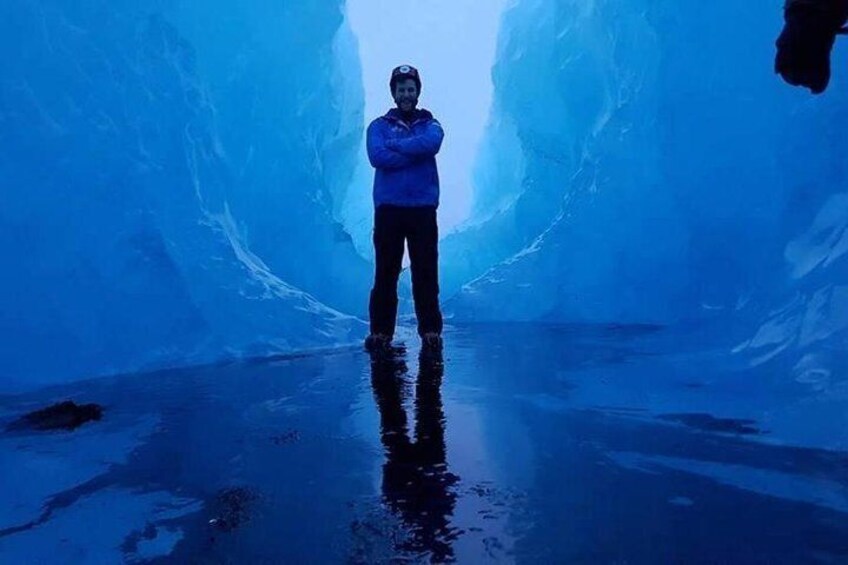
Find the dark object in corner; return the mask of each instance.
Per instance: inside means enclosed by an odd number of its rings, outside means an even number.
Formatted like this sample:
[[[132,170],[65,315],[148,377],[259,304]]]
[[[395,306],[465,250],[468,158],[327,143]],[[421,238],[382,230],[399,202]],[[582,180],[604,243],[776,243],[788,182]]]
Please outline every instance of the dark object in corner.
[[[100,420],[102,416],[102,407],[97,404],[90,404],[78,405],[72,401],[64,401],[45,408],[28,413],[7,426],[7,430],[11,431],[32,429],[41,431],[58,429],[73,430],[85,423],[94,420]]]
[[[848,0],[787,0],[784,11],[785,26],[776,42],[775,72],[781,75],[786,82],[792,85],[808,87],[814,95],[824,92],[829,82],[831,74],[831,52],[837,35],[844,33],[843,26],[848,18]]]

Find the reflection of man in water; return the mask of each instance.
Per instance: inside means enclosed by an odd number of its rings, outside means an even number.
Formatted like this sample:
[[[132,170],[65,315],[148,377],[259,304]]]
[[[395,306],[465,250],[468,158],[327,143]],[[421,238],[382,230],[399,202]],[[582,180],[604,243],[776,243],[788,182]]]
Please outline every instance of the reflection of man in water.
[[[457,495],[450,489],[459,479],[447,471],[444,422],[440,387],[443,374],[442,362],[424,354],[419,359],[420,368],[416,387],[415,410],[415,442],[409,441],[406,414],[403,404],[407,384],[404,378],[406,367],[403,359],[390,353],[372,356],[372,384],[381,419],[381,439],[385,449],[387,459],[383,467],[383,496],[388,505],[402,519],[411,536],[396,549],[417,554],[428,554],[433,561],[442,562],[454,559],[452,544],[458,533],[449,526]]]

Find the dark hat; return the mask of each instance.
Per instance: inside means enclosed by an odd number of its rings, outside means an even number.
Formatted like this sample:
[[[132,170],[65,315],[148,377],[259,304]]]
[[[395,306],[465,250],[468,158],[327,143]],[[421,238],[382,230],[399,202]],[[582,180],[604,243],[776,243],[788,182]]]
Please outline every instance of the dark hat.
[[[419,93],[421,89],[421,82],[418,70],[410,65],[401,65],[394,68],[392,72],[389,85],[392,92],[394,92],[395,82],[401,80],[408,78],[412,78],[415,82]]]

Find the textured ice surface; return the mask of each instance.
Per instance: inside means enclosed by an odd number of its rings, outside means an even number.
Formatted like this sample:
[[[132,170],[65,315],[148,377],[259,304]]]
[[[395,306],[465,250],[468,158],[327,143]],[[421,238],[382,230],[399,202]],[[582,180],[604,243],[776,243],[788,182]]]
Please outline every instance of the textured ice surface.
[[[839,264],[845,247],[844,158],[848,146],[841,132],[848,94],[844,73],[835,72],[839,86],[826,97],[813,98],[802,90],[789,88],[773,74],[774,36],[782,24],[780,8],[766,2],[679,3],[670,1],[610,0],[599,2],[537,0],[514,3],[502,22],[497,63],[493,71],[495,98],[489,132],[478,162],[476,223],[444,243],[445,289],[462,291],[450,304],[458,317],[472,319],[666,322],[708,315],[754,315],[787,300],[815,267],[831,270],[823,277],[842,283]],[[838,46],[833,60],[845,60],[845,46]],[[810,287],[802,301],[815,301]]]
[[[363,84],[357,46],[340,0],[312,3],[213,2],[161,0],[143,5],[97,0],[81,5],[54,0],[12,1],[2,5],[2,41],[15,56],[3,58],[0,86],[0,172],[7,197],[0,209],[0,247],[6,266],[0,285],[0,383],[8,388],[89,376],[335,345],[361,339],[373,267],[357,253],[338,216],[350,199],[370,200],[370,179],[362,173]],[[493,76],[494,102],[474,170],[474,213],[464,229],[441,243],[442,298],[453,319],[625,323],[672,323],[703,318],[731,318],[727,349],[754,366],[788,361],[798,381],[828,389],[846,339],[848,221],[845,182],[847,83],[837,64],[829,93],[818,98],[786,85],[772,73],[773,40],[782,23],[780,8],[766,1],[683,3],[666,0],[530,0],[510,3],[502,18]],[[840,41],[833,60],[845,60],[845,47]],[[411,312],[404,287],[401,308]]]
[[[3,43],[18,56],[4,58],[0,91],[3,131],[0,141],[0,171],[6,196],[0,211],[0,248],[6,264],[0,282],[0,380],[7,387],[173,364],[195,363],[230,356],[250,356],[359,340],[365,327],[350,314],[362,312],[368,281],[367,268],[332,217],[332,187],[346,185],[343,172],[357,150],[358,124],[351,112],[313,97],[332,81],[331,44],[343,21],[336,3],[311,8],[286,5],[273,13],[207,3],[165,2],[142,6],[128,2],[15,1],[3,4]],[[311,71],[292,71],[293,55]],[[341,99],[357,92],[336,83]],[[312,34],[293,33],[300,26],[315,28]],[[273,35],[273,52],[262,42]],[[231,34],[216,34],[223,24]]]

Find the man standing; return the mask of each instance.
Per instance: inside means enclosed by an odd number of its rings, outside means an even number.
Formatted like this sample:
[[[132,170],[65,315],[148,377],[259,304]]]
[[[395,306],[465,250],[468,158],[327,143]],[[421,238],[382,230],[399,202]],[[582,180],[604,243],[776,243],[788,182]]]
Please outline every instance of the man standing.
[[[375,169],[373,192],[375,215],[373,238],[376,260],[375,278],[370,297],[370,332],[365,345],[370,351],[389,345],[394,335],[397,311],[397,284],[402,264],[405,240],[409,248],[414,301],[419,333],[423,347],[441,349],[442,316],[439,308],[438,263],[438,234],[436,212],[439,202],[439,181],[435,156],[440,149],[444,135],[441,125],[428,110],[416,108],[421,89],[421,82],[418,71],[410,65],[400,65],[392,71],[389,85],[396,107],[371,122],[367,131],[367,151],[370,162]]]

